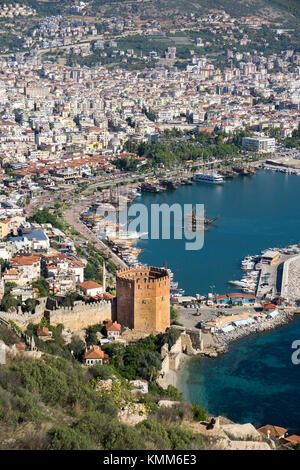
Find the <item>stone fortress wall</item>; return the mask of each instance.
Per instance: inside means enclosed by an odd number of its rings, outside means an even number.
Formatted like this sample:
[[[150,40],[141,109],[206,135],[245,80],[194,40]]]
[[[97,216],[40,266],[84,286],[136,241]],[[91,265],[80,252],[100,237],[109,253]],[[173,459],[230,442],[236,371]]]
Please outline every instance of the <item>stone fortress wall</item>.
[[[10,312],[0,312],[0,320],[8,321],[12,321],[18,325],[21,329],[25,329],[30,322],[36,324],[40,322],[44,316],[49,320],[51,325],[56,326],[59,324],[63,324],[65,328],[80,329],[86,328],[91,325],[99,323],[106,319],[111,319],[112,315],[112,305],[110,301],[103,300],[98,302],[94,302],[87,304],[82,301],[74,302],[74,307],[66,307],[55,309],[49,309],[47,303],[47,298],[42,298],[39,305],[36,306],[35,313],[28,312],[22,313],[21,308]]]
[[[159,377],[156,382],[162,387],[166,389],[170,385],[177,386],[177,372],[183,362],[187,356],[192,356],[203,353],[203,343],[201,330],[187,329],[183,327],[171,327],[177,329],[182,332],[175,344],[171,348],[169,352],[167,343],[161,348],[162,365]]]
[[[51,325],[56,326],[63,323],[66,328],[78,329],[82,329],[94,324],[101,323],[106,319],[111,319],[112,309],[112,305],[110,301],[100,300],[102,301],[94,302],[87,304],[82,301],[75,302],[73,307],[67,307],[45,312],[45,317],[49,319]]]
[[[162,268],[148,267],[137,267],[135,268],[129,268],[118,271],[116,280],[117,290],[117,321],[131,329],[141,330],[151,332],[164,332],[170,325],[170,280],[168,271]]]
[[[47,298],[40,298],[39,303],[36,307],[34,313],[28,312],[22,312],[21,307],[17,310],[13,308],[6,312],[0,312],[0,320],[7,322],[12,321],[18,325],[21,329],[25,329],[29,323],[37,324],[41,321],[44,315],[45,307],[46,309]]]

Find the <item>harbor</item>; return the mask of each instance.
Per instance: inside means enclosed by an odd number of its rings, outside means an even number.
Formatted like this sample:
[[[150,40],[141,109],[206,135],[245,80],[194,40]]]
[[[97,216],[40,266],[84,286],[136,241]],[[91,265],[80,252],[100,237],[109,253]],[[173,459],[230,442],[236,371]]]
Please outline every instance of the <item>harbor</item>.
[[[274,177],[286,192],[290,191],[285,179],[289,177],[292,191],[296,177],[278,172],[271,173],[261,169],[255,174],[244,174],[245,169],[236,174],[237,178],[220,178],[219,174],[211,172],[210,184],[202,180],[207,178],[207,173],[199,173],[200,177],[191,177],[190,184],[167,183],[166,179],[158,191],[143,191],[142,184],[129,185],[105,190],[95,194],[89,210],[81,214],[81,219],[126,265],[133,266],[140,264],[157,265],[168,269],[170,277],[170,302],[178,313],[171,323],[181,327],[197,331],[201,330],[204,344],[202,355],[216,357],[225,352],[229,353],[231,344],[244,337],[259,334],[282,327],[293,319],[300,305],[300,292],[298,298],[300,246],[297,233],[288,239],[292,243],[282,246],[274,235],[267,234],[265,244],[259,242],[264,232],[265,224],[257,219],[260,209],[255,203],[259,193],[264,194],[264,202],[269,203],[270,211],[268,223],[277,221],[272,202],[274,195],[274,187],[269,186],[270,194],[266,193],[266,183]],[[191,231],[205,230],[205,243],[202,250],[192,253],[183,250],[185,261],[177,267],[177,263],[181,256],[181,240],[153,240],[144,233],[131,232],[120,222],[115,228],[112,221],[105,217],[111,208],[118,211],[125,205],[129,205],[136,200],[140,203],[148,204],[166,202],[170,204],[182,200],[182,203],[199,201],[200,196],[206,199],[204,218],[198,219],[194,208],[185,222]],[[247,212],[245,205],[237,206],[236,200],[230,200],[238,220],[233,219],[226,203],[227,191],[245,203],[245,193],[247,194],[251,208],[250,219],[254,217],[255,223],[246,225],[252,238],[246,236],[246,227],[243,227],[244,217],[240,220],[239,213]],[[226,250],[219,255],[222,265],[223,278],[221,284],[217,283],[220,270],[213,269],[209,283],[207,276],[216,259],[219,245],[215,243],[220,236],[223,244],[229,235],[235,239],[234,243],[230,242],[232,259],[228,258]],[[209,261],[205,260],[212,241],[214,242]],[[193,268],[195,260],[199,260],[202,269]],[[220,215],[209,218],[206,214],[206,210]],[[225,280],[224,273],[231,264],[232,269]],[[166,255],[172,245],[172,255]],[[237,256],[242,246],[242,257]],[[206,272],[206,285],[202,277]],[[148,249],[152,257],[147,259]],[[291,207],[290,217],[294,220]],[[152,261],[160,253],[159,259]],[[253,236],[256,243],[253,249]],[[280,240],[284,240],[280,231]]]
[[[142,249],[135,246],[139,238],[143,238],[147,233],[130,232],[125,225],[119,222],[119,213],[125,205],[129,205],[136,199],[148,193],[155,195],[166,192],[171,193],[185,186],[195,186],[199,183],[218,185],[225,183],[227,179],[231,179],[234,176],[247,176],[256,174],[256,169],[252,166],[245,166],[215,170],[215,162],[207,163],[202,163],[192,169],[188,167],[179,171],[176,177],[169,175],[168,172],[160,172],[165,178],[151,177],[146,177],[143,182],[122,186],[117,184],[107,189],[102,188],[98,194],[96,191],[90,199],[90,206],[80,214],[80,219],[98,238],[106,243],[111,249],[115,253],[128,265],[133,266],[140,264],[139,259]],[[199,230],[205,230],[219,219],[219,216],[209,218],[205,215],[202,219],[196,218],[194,211],[183,221],[183,227],[192,232]],[[108,213],[112,213],[112,217],[107,217]],[[203,168],[200,172],[196,168]]]
[[[285,208],[288,222],[291,218],[290,226],[294,235],[286,240],[295,243],[284,247],[280,246],[279,241],[284,240],[283,236],[284,228],[278,219],[277,212],[272,203],[273,195],[277,196],[279,212],[282,201],[273,188],[271,192],[270,178],[282,183],[285,193],[299,190],[295,183],[293,175],[284,175],[260,170],[252,179],[242,175],[223,184],[205,184],[195,182],[188,185],[182,185],[176,190],[170,188],[165,190],[163,194],[151,194],[143,193],[139,184],[118,187],[95,193],[89,209],[81,214],[81,221],[121,259],[128,265],[135,266],[139,264],[166,266],[172,271],[171,298],[172,303],[182,303],[184,298],[193,299],[221,296],[231,292],[241,292],[254,296],[257,301],[267,302],[281,295],[281,280],[284,262],[300,252],[297,244],[300,225],[299,220],[295,219],[295,212],[293,206]],[[205,231],[205,240],[203,249],[195,252],[188,252],[183,249],[182,240],[153,240],[145,233],[130,232],[120,224],[116,228],[106,216],[108,209],[122,206],[122,202],[129,205],[137,199],[139,203],[143,203],[147,206],[152,203],[167,202],[171,205],[175,202],[202,202],[200,198],[205,202],[205,215],[201,221]],[[269,216],[265,215],[265,209],[255,202],[260,194],[265,194],[264,202],[268,204]],[[195,230],[196,221],[194,209],[186,221],[191,230]],[[214,260],[222,260],[222,281],[218,283],[219,271],[214,269]],[[268,254],[276,253],[275,260],[269,263],[265,262]],[[178,263],[182,252],[185,257],[186,263]],[[243,213],[248,211],[250,219],[247,224]],[[196,261],[200,264],[205,270],[194,268]],[[210,213],[218,216],[209,218],[206,214],[206,209]],[[237,205],[236,195],[240,196],[242,204]],[[274,249],[269,248],[272,241],[277,242]],[[245,204],[247,195],[251,211]],[[290,178],[291,191],[287,183],[286,177]],[[232,209],[228,209],[228,196]],[[261,254],[245,254],[258,252],[262,250]],[[150,220],[149,233],[152,226]],[[268,224],[263,222],[267,218]],[[227,249],[223,250],[224,243]],[[242,256],[239,261],[239,252]],[[284,293],[285,298],[290,297]]]
[[[280,248],[299,243],[300,223],[297,200],[300,195],[300,190],[297,177],[276,172],[270,172],[263,170],[259,170],[254,177],[241,176],[228,180],[225,184],[217,185],[197,183],[187,186],[183,186],[174,191],[167,191],[161,194],[152,194],[144,193],[139,199],[139,203],[143,203],[148,208],[152,204],[166,203],[170,206],[175,203],[188,204],[203,203],[208,218],[219,217],[205,232],[203,249],[196,251],[186,251],[184,247],[184,240],[141,240],[137,240],[137,246],[143,249],[138,260],[143,264],[161,265],[164,261],[170,266],[179,284],[185,291],[187,295],[201,294],[211,292],[217,294],[222,294],[229,291],[228,280],[241,280],[241,260],[250,255],[252,256],[272,247]],[[151,231],[151,220],[148,227]]]
[[[283,325],[292,320],[299,311],[300,301],[299,283],[300,279],[300,243],[280,249],[276,248],[265,250],[259,255],[247,256],[241,261],[241,270],[245,273],[240,281],[229,281],[229,285],[234,285],[240,292],[236,291],[223,294],[214,294],[200,295],[176,298],[171,298],[171,302],[178,308],[178,319],[181,325],[187,328],[201,329],[203,336],[213,336],[212,347],[203,351],[207,356],[216,357],[219,353],[228,351],[228,347],[231,342],[253,333],[257,333],[273,329]]]

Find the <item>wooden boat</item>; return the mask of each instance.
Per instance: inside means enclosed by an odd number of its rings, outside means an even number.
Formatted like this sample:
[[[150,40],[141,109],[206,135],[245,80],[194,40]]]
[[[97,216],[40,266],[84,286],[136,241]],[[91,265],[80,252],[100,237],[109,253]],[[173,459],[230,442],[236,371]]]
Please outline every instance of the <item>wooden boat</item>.
[[[210,225],[219,219],[219,217],[216,217],[209,219],[205,217],[204,218],[200,218],[196,216],[196,208],[193,208],[192,214],[188,215],[187,216],[187,220],[191,225],[196,227],[198,223],[199,225],[203,224],[206,225]]]

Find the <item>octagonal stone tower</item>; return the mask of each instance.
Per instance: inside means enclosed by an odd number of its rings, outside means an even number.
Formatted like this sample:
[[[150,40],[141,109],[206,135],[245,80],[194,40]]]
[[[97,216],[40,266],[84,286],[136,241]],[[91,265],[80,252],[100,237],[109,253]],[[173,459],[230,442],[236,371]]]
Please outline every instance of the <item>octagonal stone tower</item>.
[[[137,267],[133,268],[126,268],[118,271],[116,279],[117,309],[117,321],[128,328],[150,332],[164,332],[170,325],[170,279],[168,271],[166,269],[154,267]]]

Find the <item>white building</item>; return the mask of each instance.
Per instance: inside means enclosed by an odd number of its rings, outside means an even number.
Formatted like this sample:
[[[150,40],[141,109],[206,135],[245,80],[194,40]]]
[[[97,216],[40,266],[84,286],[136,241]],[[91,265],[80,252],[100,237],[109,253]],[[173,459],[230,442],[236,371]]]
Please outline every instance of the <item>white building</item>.
[[[79,289],[86,295],[93,297],[99,294],[103,293],[103,286],[95,282],[90,280],[91,281],[80,282],[78,285]]]
[[[275,138],[271,138],[264,136],[262,137],[244,137],[242,140],[242,146],[246,149],[252,151],[266,153],[271,153],[275,151],[275,142],[276,144]]]

